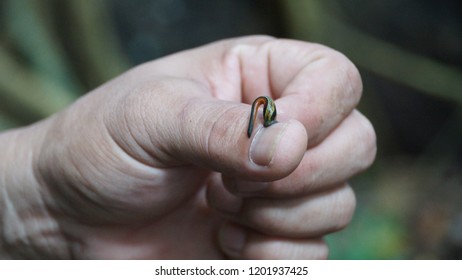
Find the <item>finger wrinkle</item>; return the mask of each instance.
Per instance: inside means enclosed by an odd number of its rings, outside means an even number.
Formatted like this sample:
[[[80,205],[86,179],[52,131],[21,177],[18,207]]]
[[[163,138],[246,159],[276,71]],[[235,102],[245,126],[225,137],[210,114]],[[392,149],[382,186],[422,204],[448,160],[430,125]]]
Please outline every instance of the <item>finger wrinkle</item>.
[[[240,114],[241,109],[239,104],[234,106],[228,106],[223,110],[219,111],[214,115],[213,120],[209,120],[212,124],[207,133],[206,148],[207,154],[211,156],[216,156],[222,153],[217,151],[217,146],[220,150],[224,147],[229,147],[231,143],[229,141],[228,136],[237,134],[242,126],[240,122],[236,121],[235,116]]]

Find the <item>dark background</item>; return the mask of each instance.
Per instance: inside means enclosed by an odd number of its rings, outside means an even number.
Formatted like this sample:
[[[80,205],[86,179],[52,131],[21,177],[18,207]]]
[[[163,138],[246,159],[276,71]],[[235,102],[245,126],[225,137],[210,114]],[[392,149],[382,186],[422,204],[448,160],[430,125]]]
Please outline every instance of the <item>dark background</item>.
[[[182,50],[199,46],[219,39],[254,34],[264,34],[323,43],[344,53],[357,65],[363,77],[364,93],[359,109],[374,123],[378,137],[378,156],[373,168],[351,180],[358,198],[358,208],[352,224],[345,230],[328,237],[332,259],[453,259],[462,257],[462,4],[460,0],[391,0],[387,1],[295,0],[284,1],[244,0],[118,0],[107,1],[75,0],[1,0],[0,6],[0,130],[27,125],[62,109],[78,97],[134,65]]]

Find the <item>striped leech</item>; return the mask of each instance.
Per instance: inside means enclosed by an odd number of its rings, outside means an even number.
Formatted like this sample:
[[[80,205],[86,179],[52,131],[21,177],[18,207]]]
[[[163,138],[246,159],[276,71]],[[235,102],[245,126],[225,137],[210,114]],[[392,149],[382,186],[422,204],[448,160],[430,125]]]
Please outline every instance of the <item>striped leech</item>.
[[[258,112],[259,106],[263,105],[263,114],[264,124],[263,122],[264,127],[268,127],[276,123],[277,123],[276,118],[277,113],[275,104],[272,98],[265,96],[260,96],[254,100],[253,105],[252,103],[251,111],[247,133],[247,136],[250,138],[252,134],[253,128],[256,118]]]

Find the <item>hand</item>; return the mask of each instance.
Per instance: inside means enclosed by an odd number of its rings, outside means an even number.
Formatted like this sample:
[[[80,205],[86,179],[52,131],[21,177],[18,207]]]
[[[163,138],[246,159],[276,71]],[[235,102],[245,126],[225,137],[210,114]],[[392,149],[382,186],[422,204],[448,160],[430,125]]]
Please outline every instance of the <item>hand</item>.
[[[9,205],[25,201],[8,215],[18,220],[15,227],[2,221],[7,228],[4,247],[8,254],[18,257],[85,258],[163,258],[171,259],[254,258],[291,259],[327,257],[327,247],[321,238],[326,234],[341,229],[349,223],[355,208],[355,196],[345,180],[369,166],[375,157],[375,134],[368,120],[355,109],[362,91],[360,77],[355,67],[341,54],[320,45],[258,36],[223,41],[163,58],[137,67],[89,93],[66,110],[31,127],[10,134],[22,139],[13,145],[17,152],[18,142],[31,147],[29,153],[23,152],[21,157],[32,170],[27,173],[27,195],[14,187],[18,175],[16,169],[5,180]],[[250,139],[246,135],[251,102],[259,95],[271,95],[276,103],[279,122],[267,128],[257,124]]]

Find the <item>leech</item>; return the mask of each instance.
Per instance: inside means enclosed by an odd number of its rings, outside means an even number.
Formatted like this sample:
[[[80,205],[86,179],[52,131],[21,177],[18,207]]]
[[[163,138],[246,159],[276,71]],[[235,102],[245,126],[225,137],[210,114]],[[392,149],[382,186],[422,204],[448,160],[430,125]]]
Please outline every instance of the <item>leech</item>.
[[[254,100],[253,105],[252,103],[251,111],[247,133],[248,137],[250,138],[252,134],[253,128],[256,118],[259,106],[263,104],[263,114],[264,124],[263,122],[264,127],[268,127],[277,122],[276,119],[277,112],[276,111],[276,107],[273,99],[267,96],[260,96]]]

